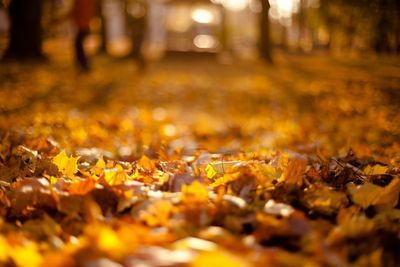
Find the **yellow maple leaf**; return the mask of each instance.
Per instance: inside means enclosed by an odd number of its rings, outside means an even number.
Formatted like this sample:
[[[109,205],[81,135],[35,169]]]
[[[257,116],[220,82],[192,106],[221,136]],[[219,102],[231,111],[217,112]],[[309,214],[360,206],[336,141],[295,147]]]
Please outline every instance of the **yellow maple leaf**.
[[[57,155],[53,158],[52,162],[57,166],[59,171],[68,177],[72,179],[74,178],[74,174],[78,172],[77,162],[81,156],[75,157],[72,156],[68,157],[65,151],[66,150],[63,150]]]

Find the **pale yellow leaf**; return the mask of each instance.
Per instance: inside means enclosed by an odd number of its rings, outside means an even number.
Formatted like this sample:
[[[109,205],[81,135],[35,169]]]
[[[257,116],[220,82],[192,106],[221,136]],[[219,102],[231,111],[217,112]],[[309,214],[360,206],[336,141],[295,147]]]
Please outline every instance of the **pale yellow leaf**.
[[[388,169],[388,167],[377,164],[377,165],[372,166],[368,165],[364,170],[364,174],[368,175],[372,175],[385,174]]]

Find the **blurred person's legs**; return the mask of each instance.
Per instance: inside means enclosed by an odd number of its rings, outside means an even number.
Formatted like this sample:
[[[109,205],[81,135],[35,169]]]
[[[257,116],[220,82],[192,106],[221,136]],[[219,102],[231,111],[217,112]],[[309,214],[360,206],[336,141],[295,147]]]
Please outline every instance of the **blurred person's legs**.
[[[75,41],[75,46],[76,58],[77,62],[82,69],[86,71],[89,71],[90,69],[89,62],[84,50],[84,41],[88,34],[88,31],[82,30],[81,30],[77,33]]]

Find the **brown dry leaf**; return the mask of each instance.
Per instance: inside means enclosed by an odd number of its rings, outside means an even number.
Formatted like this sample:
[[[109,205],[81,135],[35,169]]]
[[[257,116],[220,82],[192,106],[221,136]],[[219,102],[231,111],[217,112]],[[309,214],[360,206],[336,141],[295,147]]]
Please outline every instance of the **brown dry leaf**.
[[[307,167],[307,163],[306,160],[296,157],[289,161],[287,168],[285,169],[284,176],[285,182],[291,184],[296,184],[300,186],[301,186],[302,181],[302,177]]]
[[[49,183],[46,179],[42,178],[27,178],[17,182],[14,185],[16,189],[13,193],[12,199],[13,209],[10,211],[17,216],[20,216],[25,213],[33,209],[38,209],[39,212],[42,212],[47,209],[54,209],[56,206],[56,202],[57,202],[49,188]]]
[[[8,166],[4,166],[0,165],[0,181],[3,181],[7,183],[11,183],[13,179],[14,179],[18,177],[24,177],[30,174],[30,172],[27,167],[26,167],[22,169],[17,165]]]
[[[359,205],[365,209],[370,206],[382,205],[386,205],[390,207],[394,207],[397,205],[400,191],[400,178],[395,178],[385,187],[381,187],[367,182],[361,185],[356,185],[351,183],[347,185],[347,189],[349,192],[354,203]]]
[[[330,216],[338,212],[340,208],[346,206],[348,202],[346,195],[340,191],[336,191],[331,188],[317,184],[316,184],[304,190],[304,194],[301,199],[302,203],[312,212],[315,212]]]

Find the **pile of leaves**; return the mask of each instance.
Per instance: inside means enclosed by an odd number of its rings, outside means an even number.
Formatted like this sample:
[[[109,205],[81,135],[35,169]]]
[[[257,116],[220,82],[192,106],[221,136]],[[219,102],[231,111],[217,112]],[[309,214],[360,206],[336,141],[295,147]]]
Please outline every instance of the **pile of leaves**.
[[[229,263],[238,266],[262,265],[293,266],[305,265],[316,266],[380,266],[382,261],[387,266],[395,266],[400,260],[396,249],[400,242],[398,222],[400,218],[399,199],[400,187],[399,168],[380,163],[368,158],[358,158],[350,152],[338,158],[325,158],[321,155],[303,155],[292,152],[259,151],[254,153],[239,153],[229,156],[198,150],[191,155],[183,155],[181,151],[157,151],[157,157],[151,159],[145,155],[133,161],[122,161],[86,151],[68,153],[49,140],[13,140],[9,136],[1,145],[0,197],[1,231],[0,243],[2,264],[14,264],[18,266],[116,265],[176,266],[189,263],[194,266],[218,266]],[[23,141],[29,146],[17,145]]]

